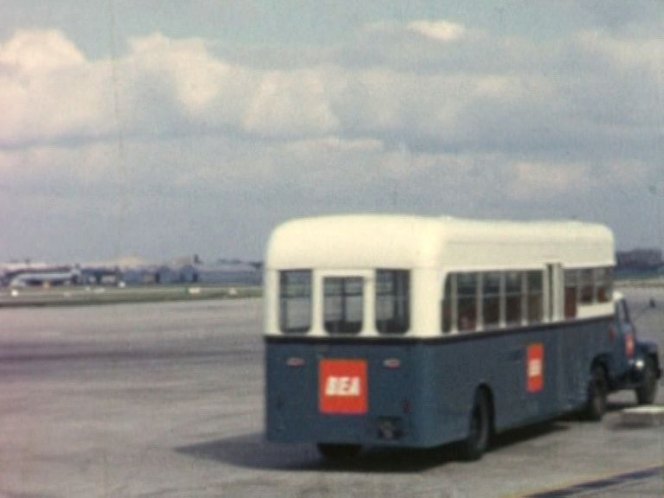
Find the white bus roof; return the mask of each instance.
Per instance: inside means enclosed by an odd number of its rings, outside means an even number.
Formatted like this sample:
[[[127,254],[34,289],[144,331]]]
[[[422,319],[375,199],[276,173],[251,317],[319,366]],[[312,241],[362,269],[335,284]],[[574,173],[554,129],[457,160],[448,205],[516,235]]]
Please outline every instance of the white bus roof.
[[[268,246],[266,262],[267,269],[328,268],[352,269],[357,268],[433,268],[443,266],[453,268],[524,268],[550,263],[561,263],[566,267],[611,266],[615,263],[613,236],[610,230],[603,225],[571,221],[530,221],[474,220],[445,217],[428,217],[405,215],[370,215],[354,214],[297,219],[280,225],[273,233]]]

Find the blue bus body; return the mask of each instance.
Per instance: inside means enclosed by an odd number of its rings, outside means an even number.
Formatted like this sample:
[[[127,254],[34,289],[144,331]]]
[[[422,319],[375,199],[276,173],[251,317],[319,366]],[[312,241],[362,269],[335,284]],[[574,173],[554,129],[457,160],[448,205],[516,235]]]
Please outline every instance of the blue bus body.
[[[549,418],[582,408],[586,401],[590,372],[589,366],[598,355],[610,354],[613,346],[609,333],[612,318],[561,324],[555,324],[509,331],[493,332],[490,337],[467,335],[436,340],[379,339],[366,341],[332,339],[328,340],[297,338],[267,338],[266,345],[267,438],[276,442],[308,442],[415,447],[431,447],[465,438],[468,434],[468,416],[477,386],[485,386],[492,398],[494,430],[500,431]],[[366,361],[368,366],[368,412],[362,415],[324,414],[319,411],[320,385],[319,364],[322,359],[349,359]],[[528,392],[527,350],[532,344],[542,344],[544,353],[543,368],[543,388],[535,393]]]

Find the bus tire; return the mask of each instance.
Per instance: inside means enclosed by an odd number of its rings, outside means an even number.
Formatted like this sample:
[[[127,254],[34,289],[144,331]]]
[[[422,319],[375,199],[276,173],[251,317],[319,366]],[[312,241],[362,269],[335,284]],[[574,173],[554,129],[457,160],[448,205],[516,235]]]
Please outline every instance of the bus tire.
[[[658,385],[657,384],[657,376],[655,363],[651,356],[645,358],[645,361],[643,374],[643,378],[640,386],[635,390],[638,405],[649,405],[653,403],[656,397]]]
[[[605,372],[603,367],[599,365],[595,365],[591,372],[591,378],[588,387],[587,400],[583,415],[586,420],[593,421],[600,421],[606,412],[607,408],[607,404],[608,386]]]
[[[332,461],[343,461],[351,459],[359,454],[361,450],[361,445],[355,444],[340,444],[318,443],[317,446],[319,453],[326,459]]]
[[[472,461],[479,460],[488,448],[491,428],[491,415],[489,398],[485,390],[481,389],[476,392],[474,403],[469,421],[469,432],[467,437],[461,444],[460,448],[461,458],[466,461]]]

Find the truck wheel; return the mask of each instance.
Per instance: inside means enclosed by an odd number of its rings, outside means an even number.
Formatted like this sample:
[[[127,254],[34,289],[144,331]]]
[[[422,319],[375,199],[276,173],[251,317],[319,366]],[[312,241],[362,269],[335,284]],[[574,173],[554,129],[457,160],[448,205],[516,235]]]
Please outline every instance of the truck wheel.
[[[639,387],[635,389],[635,391],[638,405],[648,405],[653,403],[656,397],[657,389],[658,388],[657,381],[656,369],[654,360],[650,357],[646,357],[645,362],[642,382]]]
[[[591,378],[589,383],[586,406],[583,413],[585,419],[593,421],[600,421],[606,413],[608,388],[604,370],[601,366],[597,365],[591,370]]]
[[[359,454],[362,445],[352,444],[337,444],[319,443],[317,446],[319,453],[326,459],[332,461],[342,461],[351,459]]]
[[[462,460],[471,461],[480,459],[489,446],[489,441],[491,425],[490,414],[490,403],[487,395],[485,391],[480,389],[476,392],[474,404],[469,421],[469,433],[467,437],[461,444],[460,451]]]

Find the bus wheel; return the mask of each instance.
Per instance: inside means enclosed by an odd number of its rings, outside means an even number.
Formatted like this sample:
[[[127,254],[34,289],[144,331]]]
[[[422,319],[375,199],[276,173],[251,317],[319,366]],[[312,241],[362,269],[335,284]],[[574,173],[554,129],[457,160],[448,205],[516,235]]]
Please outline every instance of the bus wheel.
[[[637,401],[639,405],[648,405],[653,403],[655,399],[657,391],[657,377],[655,363],[651,357],[647,357],[645,361],[642,384],[635,390]]]
[[[319,443],[317,446],[319,453],[326,459],[332,461],[342,461],[350,459],[358,455],[361,450],[361,445],[353,444],[335,444]]]
[[[478,390],[476,394],[473,408],[471,413],[470,420],[469,434],[465,440],[461,443],[461,458],[467,461],[472,461],[480,459],[489,446],[490,428],[490,408],[487,394],[482,390]]]
[[[591,421],[600,421],[603,417],[607,408],[607,401],[608,387],[604,370],[601,366],[597,365],[592,369],[590,382],[588,388],[587,400],[584,412],[584,418]]]

